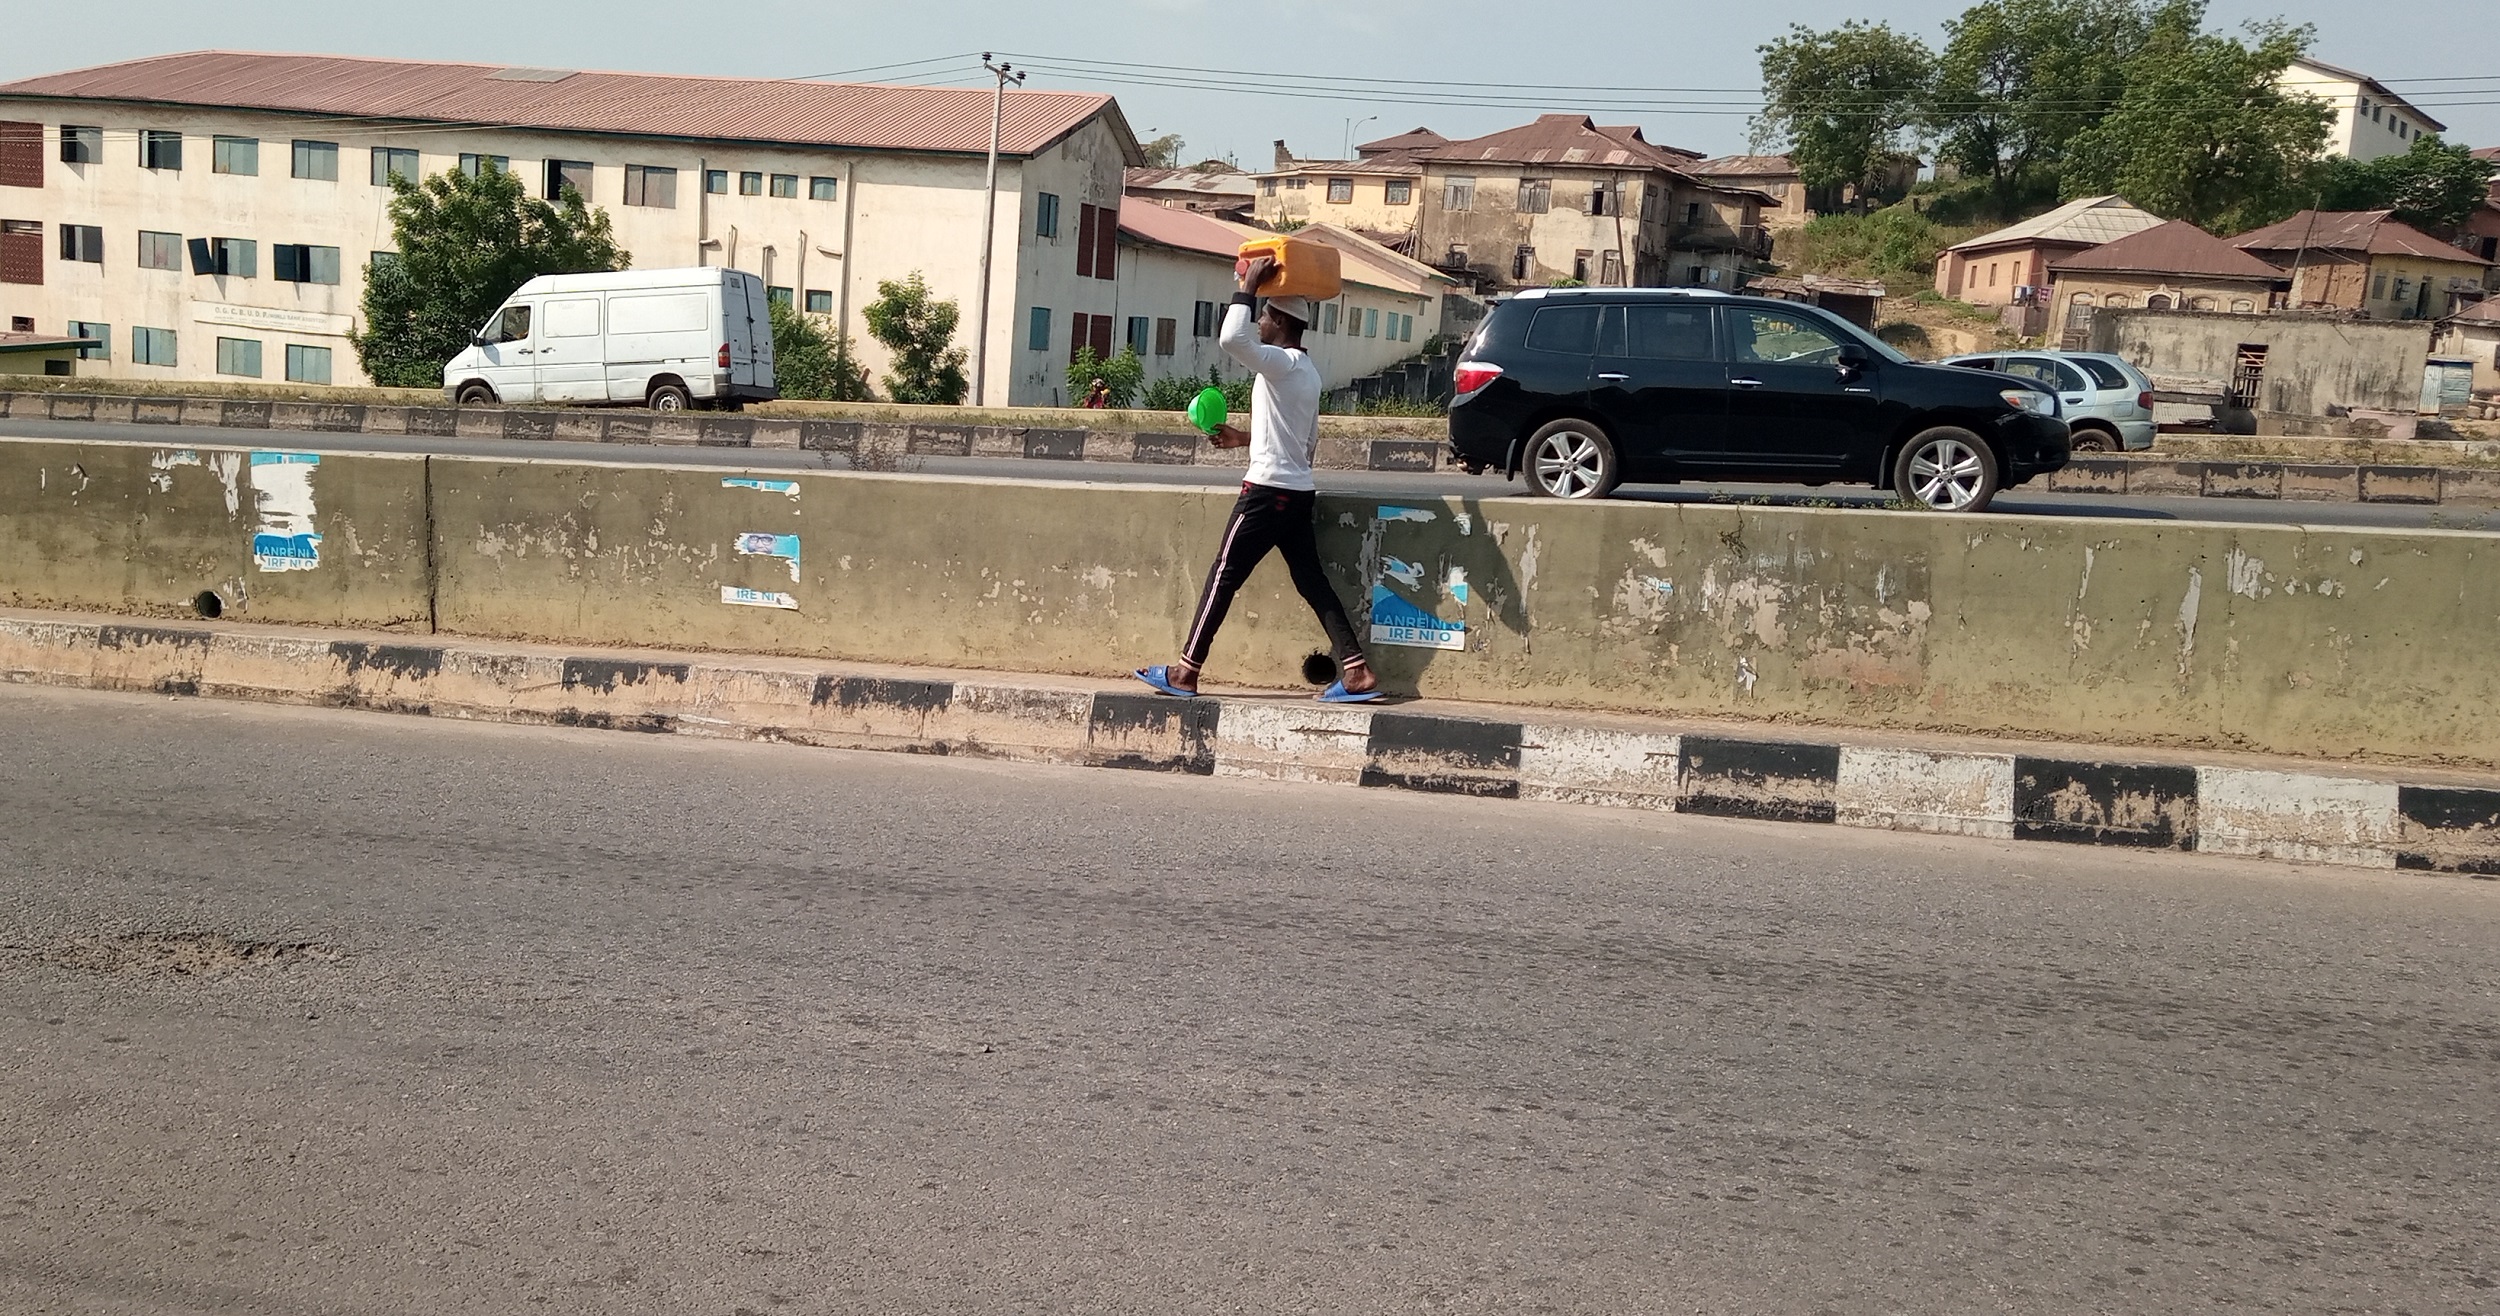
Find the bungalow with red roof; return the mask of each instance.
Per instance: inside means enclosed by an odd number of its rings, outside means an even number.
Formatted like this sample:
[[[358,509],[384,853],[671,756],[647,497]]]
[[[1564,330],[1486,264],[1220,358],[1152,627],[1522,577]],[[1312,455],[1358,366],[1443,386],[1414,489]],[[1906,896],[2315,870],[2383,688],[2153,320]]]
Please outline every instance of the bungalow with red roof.
[[[2288,273],[2186,222],[2175,219],[2052,262],[2050,304],[2060,318],[2063,346],[2068,350],[2085,350],[2096,311],[2134,307],[2249,313],[2273,308],[2290,282]]]

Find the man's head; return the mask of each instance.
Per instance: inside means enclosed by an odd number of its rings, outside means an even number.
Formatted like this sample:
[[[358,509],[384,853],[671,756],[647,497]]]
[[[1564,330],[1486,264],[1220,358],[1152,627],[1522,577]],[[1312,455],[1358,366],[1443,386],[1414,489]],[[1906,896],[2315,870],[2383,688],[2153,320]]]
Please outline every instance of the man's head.
[[[1106,380],[1101,377],[1095,377],[1091,382],[1091,387],[1097,389],[1102,388],[1106,386]]]
[[[1264,312],[1258,324],[1260,342],[1269,346],[1298,347],[1313,317],[1313,309],[1308,299],[1300,297],[1267,298]]]

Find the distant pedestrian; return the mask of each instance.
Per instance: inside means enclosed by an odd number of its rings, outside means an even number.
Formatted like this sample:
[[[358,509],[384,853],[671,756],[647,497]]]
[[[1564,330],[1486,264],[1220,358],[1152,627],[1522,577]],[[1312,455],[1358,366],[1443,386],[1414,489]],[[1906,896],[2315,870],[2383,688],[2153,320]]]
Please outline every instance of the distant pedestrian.
[[[1087,409],[1108,409],[1111,405],[1111,391],[1105,379],[1097,377],[1092,380],[1090,388],[1081,406]]]
[[[1213,437],[1218,448],[1251,448],[1247,477],[1222,537],[1178,661],[1140,669],[1133,674],[1163,694],[1194,698],[1214,639],[1239,588],[1270,550],[1281,551],[1298,592],[1317,616],[1334,651],[1340,678],[1318,697],[1328,703],[1370,702],[1381,697],[1352,623],[1319,559],[1314,527],[1315,485],[1312,477],[1322,379],[1301,342],[1314,314],[1307,298],[1269,298],[1253,329],[1254,292],[1276,268],[1272,257],[1258,257],[1247,264],[1219,335],[1220,349],[1255,374],[1248,432],[1227,423]]]

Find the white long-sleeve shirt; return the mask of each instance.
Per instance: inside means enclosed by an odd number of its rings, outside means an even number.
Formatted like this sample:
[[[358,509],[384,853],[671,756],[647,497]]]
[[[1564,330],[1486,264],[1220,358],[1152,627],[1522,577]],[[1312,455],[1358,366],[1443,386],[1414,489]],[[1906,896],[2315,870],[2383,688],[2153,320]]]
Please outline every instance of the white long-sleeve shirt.
[[[1252,484],[1308,492],[1316,487],[1312,477],[1322,379],[1306,350],[1268,346],[1259,341],[1248,303],[1238,298],[1228,309],[1217,341],[1224,354],[1254,372],[1250,425],[1250,461],[1246,478]]]

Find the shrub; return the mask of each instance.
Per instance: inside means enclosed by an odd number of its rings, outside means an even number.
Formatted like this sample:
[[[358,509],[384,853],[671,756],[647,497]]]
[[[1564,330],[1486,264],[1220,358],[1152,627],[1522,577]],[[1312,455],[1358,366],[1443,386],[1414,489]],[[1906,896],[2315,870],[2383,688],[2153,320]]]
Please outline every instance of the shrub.
[[[865,371],[853,358],[849,335],[834,336],[816,317],[800,312],[783,301],[773,301],[770,306],[775,352],[775,377],[780,396],[793,399],[835,401],[864,401],[870,398]]]
[[[1089,347],[1079,349],[1067,369],[1066,377],[1071,405],[1081,405],[1090,390],[1092,380],[1099,376],[1109,388],[1111,407],[1124,408],[1132,405],[1140,392],[1144,366],[1132,347],[1124,347],[1118,355],[1104,361]]]

